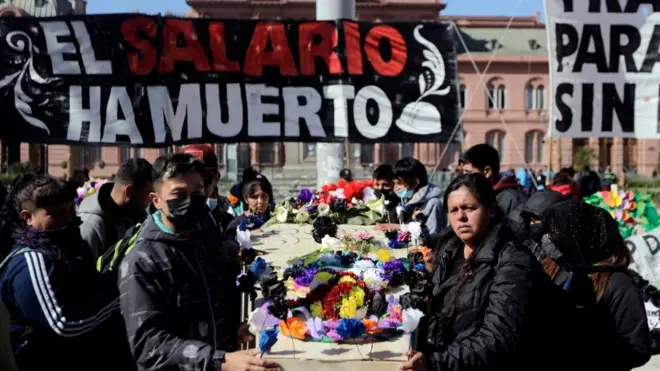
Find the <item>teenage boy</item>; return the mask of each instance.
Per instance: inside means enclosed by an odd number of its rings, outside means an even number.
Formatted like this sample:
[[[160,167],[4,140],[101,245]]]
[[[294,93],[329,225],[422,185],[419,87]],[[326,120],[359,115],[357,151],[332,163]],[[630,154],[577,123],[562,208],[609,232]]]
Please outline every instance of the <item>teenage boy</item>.
[[[97,192],[83,200],[78,211],[82,221],[80,229],[83,238],[88,244],[91,249],[93,257],[95,260],[121,239],[125,237],[126,232],[138,223],[142,223],[146,217],[146,208],[150,202],[149,196],[153,189],[152,180],[152,167],[149,162],[140,158],[129,160],[121,164],[113,182],[102,185]]]
[[[462,156],[459,163],[462,169],[463,173],[481,173],[491,182],[496,193],[496,197],[498,205],[503,214],[507,216],[520,205],[525,203],[528,198],[523,191],[514,175],[510,175],[500,178],[500,157],[498,151],[488,144],[478,144],[468,149]]]
[[[373,173],[372,178],[374,182],[374,195],[379,198],[384,197],[386,215],[383,218],[386,223],[397,223],[398,221],[396,209],[400,201],[393,191],[394,183],[394,174],[393,167],[388,164],[384,164],[377,167]]]
[[[154,165],[154,191],[148,217],[139,232],[135,246],[124,259],[120,268],[121,311],[125,321],[130,346],[140,370],[266,370],[280,367],[274,362],[258,358],[255,351],[237,352],[238,344],[245,340],[246,335],[239,332],[239,310],[239,305],[228,298],[236,298],[236,272],[233,268],[237,256],[226,256],[228,249],[217,249],[217,230],[208,217],[203,177],[204,165],[194,157],[186,154],[172,154],[157,159]]]
[[[120,324],[118,293],[115,282],[105,282],[96,269],[85,242],[81,239],[73,202],[75,195],[67,184],[55,178],[44,175],[35,177],[19,191],[16,197],[17,212],[26,225],[14,232],[15,247],[0,269],[0,299],[8,309],[11,319],[11,340],[16,362],[20,370],[70,369],[129,370],[134,363],[130,358],[125,335]]]
[[[400,199],[401,213],[397,217],[405,222],[412,220],[419,213],[423,214],[426,219],[425,224],[429,234],[435,235],[442,231],[447,225],[447,218],[442,206],[442,197],[443,193],[436,187],[428,182],[428,175],[425,166],[417,160],[409,157],[399,160],[395,165],[393,169],[394,175],[394,185],[393,189],[396,195]],[[388,224],[379,226],[379,230],[396,228],[399,225],[392,225]]]

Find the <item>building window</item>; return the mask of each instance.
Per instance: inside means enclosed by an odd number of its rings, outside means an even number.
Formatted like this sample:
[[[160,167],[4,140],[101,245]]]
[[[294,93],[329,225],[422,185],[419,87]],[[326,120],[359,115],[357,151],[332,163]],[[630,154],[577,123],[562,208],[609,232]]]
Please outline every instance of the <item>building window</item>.
[[[526,86],[526,109],[531,110],[535,108],[535,88],[531,84]]]
[[[546,109],[545,108],[545,91],[544,86],[541,85],[536,88],[536,108],[540,110]]]
[[[217,144],[216,147],[216,155],[218,159],[218,165],[220,166],[224,166],[226,145],[224,144]]]
[[[91,145],[89,146],[83,146],[79,147],[79,151],[78,162],[81,166],[86,167],[95,163],[102,160],[102,147],[97,145]]]
[[[360,145],[360,163],[363,164],[373,164],[374,162],[374,154],[375,148],[374,144],[369,143],[365,143]]]
[[[143,158],[143,152],[142,148],[134,148],[133,154],[134,152],[134,158]]]
[[[414,143],[401,143],[399,146],[399,159],[407,157],[414,157],[415,153],[414,148]]]
[[[259,150],[259,164],[274,164],[275,154],[275,147],[274,143],[261,143]]]
[[[460,104],[461,108],[464,109],[465,109],[467,102],[467,90],[465,85],[463,84],[461,84],[459,88]]]
[[[131,148],[128,146],[122,146],[120,147],[119,148],[119,162],[120,164],[125,162],[129,160],[131,156]]]
[[[165,146],[167,147],[160,148],[159,151],[159,156],[162,156],[171,154],[174,152],[172,146]]]
[[[525,163],[529,164],[536,163],[543,163],[543,149],[544,144],[543,141],[544,133],[539,131],[531,131],[526,133],[525,138]]]
[[[500,156],[500,162],[503,162],[504,158],[505,140],[505,132],[497,130],[493,130],[486,133],[486,143],[495,148],[499,152]]]
[[[317,154],[317,147],[316,143],[303,143],[303,159],[315,158]]]
[[[487,106],[488,109],[506,109],[507,103],[507,96],[506,87],[503,85],[499,85],[496,87],[493,85],[489,85],[486,92],[487,96],[486,98],[488,103]]]

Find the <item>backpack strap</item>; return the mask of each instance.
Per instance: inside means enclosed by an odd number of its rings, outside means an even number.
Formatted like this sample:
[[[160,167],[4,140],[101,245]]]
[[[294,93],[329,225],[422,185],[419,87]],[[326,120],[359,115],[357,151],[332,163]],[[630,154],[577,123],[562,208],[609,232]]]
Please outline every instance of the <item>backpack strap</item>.
[[[8,264],[11,259],[19,255],[27,253],[33,251],[31,248],[25,247],[23,247],[19,249],[14,251],[7,256],[1,263],[0,261],[0,271],[2,271],[7,264]]]

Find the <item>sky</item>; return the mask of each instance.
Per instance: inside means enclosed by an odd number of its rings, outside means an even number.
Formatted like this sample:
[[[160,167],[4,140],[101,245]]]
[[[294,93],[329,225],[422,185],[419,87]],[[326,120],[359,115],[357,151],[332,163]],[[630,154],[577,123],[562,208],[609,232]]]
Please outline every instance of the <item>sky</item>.
[[[448,5],[443,14],[450,15],[472,15],[479,16],[488,15],[492,16],[499,15],[512,16],[510,15],[526,16],[543,11],[543,0],[443,0]],[[127,13],[139,8],[141,13],[164,13],[167,11],[171,11],[176,14],[185,15],[189,8],[184,0],[88,0],[87,6],[88,14],[101,13]]]

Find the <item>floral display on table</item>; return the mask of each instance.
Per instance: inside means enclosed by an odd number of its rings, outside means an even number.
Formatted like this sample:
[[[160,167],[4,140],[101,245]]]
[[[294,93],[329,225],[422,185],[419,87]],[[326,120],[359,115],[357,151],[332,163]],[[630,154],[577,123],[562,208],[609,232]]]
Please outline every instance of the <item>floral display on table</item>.
[[[608,211],[619,224],[619,230],[623,238],[627,238],[633,235],[650,231],[656,228],[660,227],[660,219],[651,195],[619,190],[616,186],[612,186],[611,191],[601,191],[585,198],[584,201],[588,203],[602,208]]]
[[[81,187],[77,188],[77,196],[74,202],[77,209],[83,199],[96,193],[104,183],[105,184],[109,182],[107,179],[95,179],[87,182]]]
[[[372,189],[373,181],[356,181],[348,183],[344,182],[323,186],[320,192],[316,193],[306,188],[301,189],[297,196],[284,201],[274,207],[274,216],[263,227],[278,223],[312,224],[316,218],[327,216],[339,224],[364,225],[371,225],[381,220],[385,214],[384,200],[376,198]]]
[[[373,252],[382,247],[380,241],[376,240],[375,236],[371,234],[363,232],[361,232],[354,234],[350,234],[343,235],[340,239],[343,248],[349,251],[354,251],[361,255],[366,255]]]

